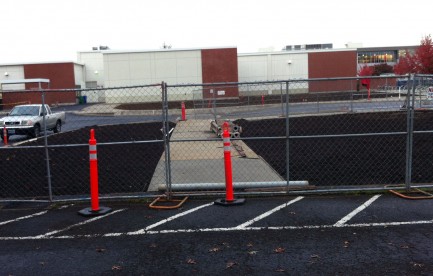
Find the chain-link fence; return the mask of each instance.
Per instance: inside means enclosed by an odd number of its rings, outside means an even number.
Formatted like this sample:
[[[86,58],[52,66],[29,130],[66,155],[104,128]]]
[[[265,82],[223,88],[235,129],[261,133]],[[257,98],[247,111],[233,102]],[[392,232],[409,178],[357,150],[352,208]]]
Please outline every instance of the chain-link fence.
[[[99,192],[103,195],[138,195],[145,194],[154,175],[157,163],[164,151],[162,124],[162,109],[161,84],[157,85],[108,89],[82,90],[73,91],[72,102],[61,102],[71,100],[67,95],[72,91],[60,90],[47,90],[39,92],[40,100],[34,99],[30,104],[36,103],[39,105],[17,105],[12,111],[6,110],[9,114],[1,120],[2,131],[7,130],[8,145],[1,148],[0,155],[1,168],[0,185],[0,198],[55,199],[88,197],[90,191],[89,178],[89,149],[90,129],[94,129],[97,142]],[[31,108],[39,108],[43,97],[52,110],[46,114],[30,113]],[[3,98],[9,97],[8,93],[16,94],[18,92],[3,92]],[[22,98],[30,91],[20,91]]]
[[[228,122],[228,131],[231,137],[231,163],[235,193],[250,194],[384,189],[390,186],[401,185],[408,188],[414,185],[430,185],[433,181],[433,174],[430,169],[433,111],[429,110],[433,76],[418,75],[413,77],[403,76],[369,77],[363,78],[313,79],[239,83],[224,83],[189,85],[168,85],[164,83],[155,85],[84,90],[39,90],[40,101],[33,97],[31,103],[46,103],[52,108],[33,117],[24,112],[17,117],[13,113],[29,91],[3,92],[3,97],[14,94],[17,102],[4,110],[0,123],[8,143],[0,149],[1,174],[0,179],[0,199],[54,200],[87,198],[89,194],[89,131],[94,128],[97,144],[99,191],[102,196],[121,197],[144,197],[165,194],[224,194],[225,184],[225,171],[222,135],[224,122]]]

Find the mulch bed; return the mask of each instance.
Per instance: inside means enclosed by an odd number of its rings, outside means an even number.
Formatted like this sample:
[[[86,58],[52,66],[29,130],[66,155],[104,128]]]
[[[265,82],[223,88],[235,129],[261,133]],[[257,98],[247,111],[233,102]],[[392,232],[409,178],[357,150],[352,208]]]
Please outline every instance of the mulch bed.
[[[49,148],[50,168],[53,196],[74,195],[88,195],[90,191],[89,176],[89,149],[88,145],[90,129],[94,128],[98,147],[99,193],[104,194],[147,192],[148,186],[164,149],[162,142],[150,143],[116,144],[103,145],[103,143],[162,140],[162,123],[137,123],[133,124],[88,127],[74,131],[66,132],[55,135],[48,136],[48,145],[53,146]],[[48,194],[48,185],[44,144],[44,140],[41,136],[37,141],[23,144],[20,146],[41,146],[37,148],[20,148],[14,147],[2,148],[0,152],[0,165],[2,172],[0,176],[0,198],[14,198],[18,197],[45,198]],[[65,147],[56,147],[56,145],[69,145]],[[172,128],[176,124],[170,124]]]
[[[290,118],[290,135],[295,138],[289,139],[290,180],[307,180],[312,184],[317,186],[387,184],[404,183],[406,166],[406,135],[391,135],[348,137],[310,137],[316,135],[359,134],[368,133],[406,132],[406,115],[404,111],[314,116]],[[90,128],[94,128],[98,144],[99,190],[101,194],[137,193],[146,192],[164,149],[162,142],[150,143],[137,143],[137,141],[162,140],[161,122],[89,127],[48,137],[51,177],[53,196],[78,195],[89,195],[89,165],[88,144]],[[36,148],[10,147],[0,149],[0,198],[48,198],[48,188],[44,142],[40,137],[37,141],[25,143],[21,146],[41,146]],[[285,136],[285,118],[264,120],[237,120],[244,130],[241,137],[270,137],[265,140],[245,140],[249,147],[266,160],[277,172],[286,178],[286,140],[271,138]],[[415,183],[433,182],[433,134],[414,134],[414,143],[412,177]],[[430,130],[433,126],[433,111],[416,111],[414,130]],[[114,142],[134,142],[130,144],[102,144]]]
[[[374,113],[348,114],[292,118],[289,120],[290,134],[294,138],[289,140],[289,172],[291,180],[307,180],[313,185],[322,186],[355,185],[375,185],[400,184],[405,182],[406,160],[406,135],[391,135],[348,137],[327,137],[317,138],[305,136],[374,133],[405,132],[407,127],[407,112],[378,112]],[[433,183],[433,134],[414,134],[412,177],[413,183]],[[267,140],[245,140],[249,147],[262,157],[280,174],[286,178],[286,139],[269,139]],[[286,135],[286,119],[276,119],[251,121],[243,120],[237,121],[244,129],[241,137],[280,137]],[[414,121],[414,130],[433,130],[433,111],[416,111]]]

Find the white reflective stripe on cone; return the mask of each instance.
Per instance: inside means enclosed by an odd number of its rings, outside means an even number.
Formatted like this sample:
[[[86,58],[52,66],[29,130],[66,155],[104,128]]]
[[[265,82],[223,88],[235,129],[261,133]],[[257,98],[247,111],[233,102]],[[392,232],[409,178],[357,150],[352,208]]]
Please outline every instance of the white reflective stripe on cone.
[[[97,154],[96,153],[92,154],[93,153],[89,154],[90,161],[91,160],[97,160]]]

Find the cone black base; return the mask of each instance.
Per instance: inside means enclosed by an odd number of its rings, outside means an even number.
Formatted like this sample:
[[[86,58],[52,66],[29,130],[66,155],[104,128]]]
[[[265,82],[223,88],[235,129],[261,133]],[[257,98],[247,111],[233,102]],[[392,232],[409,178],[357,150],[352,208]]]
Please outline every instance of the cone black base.
[[[245,199],[235,199],[231,201],[228,201],[224,199],[216,199],[218,200],[214,201],[214,204],[224,206],[232,206],[241,205],[245,203]]]
[[[98,216],[106,214],[112,211],[112,209],[108,207],[100,207],[99,210],[95,211],[93,211],[90,207],[88,208],[83,209],[79,211],[78,210],[78,215],[79,214],[86,217],[94,216]]]

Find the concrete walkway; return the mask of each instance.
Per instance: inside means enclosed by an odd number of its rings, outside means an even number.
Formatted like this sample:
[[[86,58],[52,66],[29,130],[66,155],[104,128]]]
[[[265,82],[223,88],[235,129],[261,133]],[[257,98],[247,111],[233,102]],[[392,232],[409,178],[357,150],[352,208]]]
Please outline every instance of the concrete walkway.
[[[217,137],[214,133],[210,131],[210,120],[188,120],[178,122],[171,136],[170,151],[172,184],[191,184],[191,190],[198,190],[193,186],[202,183],[225,183],[224,159],[223,142],[221,138],[219,141],[206,141],[210,139],[216,139]],[[271,166],[256,154],[244,143],[239,141],[233,141],[236,146],[232,146],[231,154],[232,158],[233,182],[279,182],[284,180],[279,174],[275,172]],[[163,154],[158,164],[148,191],[158,191],[160,187],[165,187],[165,156]],[[201,140],[199,141],[186,141],[192,139]]]

